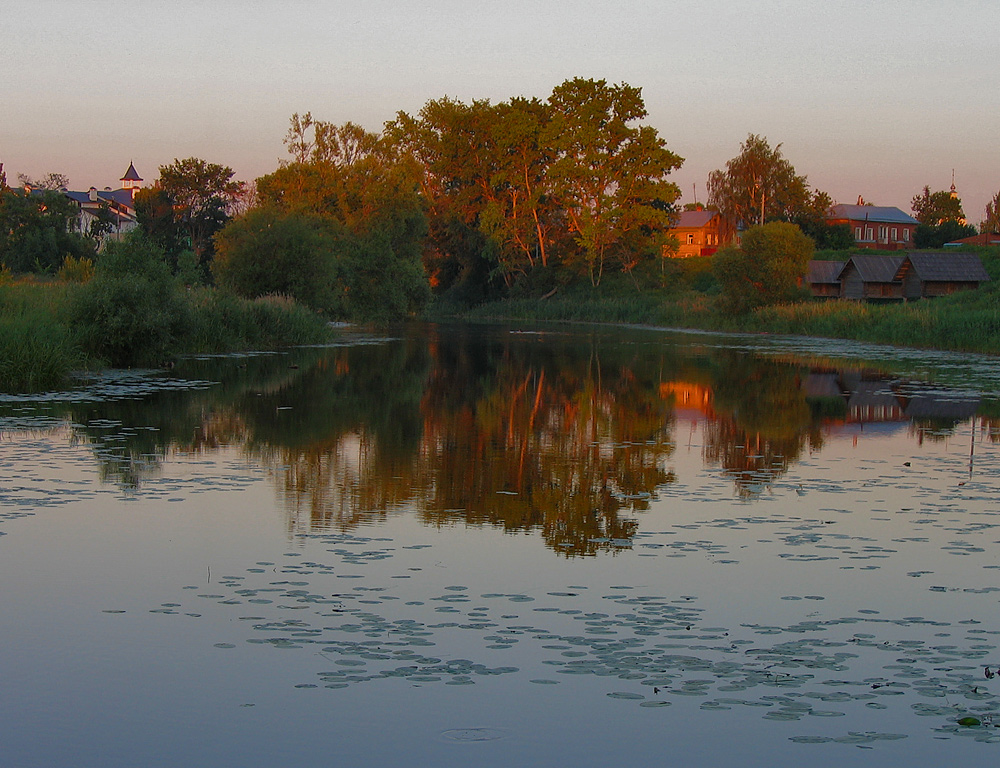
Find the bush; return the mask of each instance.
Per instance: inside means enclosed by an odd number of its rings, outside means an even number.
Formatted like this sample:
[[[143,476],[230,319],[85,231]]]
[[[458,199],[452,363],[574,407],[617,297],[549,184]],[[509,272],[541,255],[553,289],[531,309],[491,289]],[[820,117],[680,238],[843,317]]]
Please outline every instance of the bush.
[[[271,294],[287,295],[309,307],[322,311],[330,311],[334,308],[335,250],[337,243],[332,224],[316,216],[302,213],[284,213],[271,208],[254,209],[244,217],[232,221],[216,235],[216,254],[211,268],[217,285],[242,297],[251,299]]]
[[[74,327],[79,328],[81,345],[86,352],[115,366],[125,367],[161,364],[177,352],[178,342],[188,322],[188,306],[161,249],[142,234],[134,232],[122,241],[109,243],[97,261],[94,278],[78,290],[71,310]]]
[[[215,290],[199,289],[191,294],[191,324],[185,347],[186,351],[216,353],[318,343],[328,338],[329,324],[315,313],[289,297],[271,295],[250,300]]]
[[[68,255],[64,260],[62,265],[57,273],[57,277],[64,282],[86,283],[94,276],[94,261],[90,258],[76,258]]]
[[[729,311],[740,314],[758,307],[803,298],[797,282],[805,275],[808,262],[813,252],[813,242],[796,225],[782,222],[773,222],[746,230],[740,248],[728,247],[715,254],[713,269],[722,291],[723,306]]]

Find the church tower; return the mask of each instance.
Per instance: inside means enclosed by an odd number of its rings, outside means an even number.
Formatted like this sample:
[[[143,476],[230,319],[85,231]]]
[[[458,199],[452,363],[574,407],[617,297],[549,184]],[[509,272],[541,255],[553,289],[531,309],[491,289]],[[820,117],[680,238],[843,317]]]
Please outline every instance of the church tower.
[[[130,160],[130,164],[124,176],[120,179],[122,183],[122,189],[129,190],[133,199],[137,189],[141,188],[143,179],[139,175],[134,167],[134,165]]]

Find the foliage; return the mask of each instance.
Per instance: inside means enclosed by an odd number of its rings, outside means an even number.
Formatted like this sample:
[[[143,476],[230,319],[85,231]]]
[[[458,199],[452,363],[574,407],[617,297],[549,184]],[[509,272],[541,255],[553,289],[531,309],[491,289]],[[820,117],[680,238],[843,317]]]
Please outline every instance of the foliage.
[[[272,208],[259,208],[230,223],[216,237],[216,257],[212,267],[217,285],[240,296],[251,299],[270,294],[285,294],[314,309],[329,312],[334,308],[335,254],[337,236],[333,226],[317,215],[304,212],[282,212]]]
[[[714,267],[715,275],[721,287],[724,306],[732,312],[740,314],[757,307],[795,299],[800,293],[798,287],[814,249],[814,243],[795,225],[782,222],[774,222],[746,230],[740,248],[729,247],[716,252]]]
[[[72,309],[73,326],[79,330],[82,347],[89,354],[114,366],[158,365],[170,358],[178,349],[180,338],[188,322],[188,307],[161,249],[139,232],[130,235],[121,242],[109,242],[96,263],[94,278],[76,293]]]
[[[75,345],[68,327],[59,316],[57,308],[63,298],[63,290],[47,285],[15,284],[9,282],[0,286],[0,392],[29,392],[50,389],[64,384],[73,370],[82,366],[83,356]]]
[[[1000,234],[1000,191],[998,191],[994,197],[988,202],[985,211],[985,217],[980,227],[980,232],[990,234]]]
[[[231,168],[192,157],[182,160],[175,159],[171,165],[159,166],[160,175],[156,187],[164,196],[159,198],[156,192],[149,193],[143,202],[148,204],[141,220],[149,235],[159,230],[161,243],[169,224],[176,225],[186,238],[186,246],[195,253],[201,264],[209,264],[214,253],[212,237],[230,219],[230,209],[244,192],[245,183],[231,180],[235,173]],[[164,220],[167,202],[170,207],[170,220]]]
[[[947,220],[938,225],[923,223],[917,226],[914,235],[914,243],[917,249],[933,249],[940,248],[946,243],[973,236],[977,233],[972,225],[963,224],[955,220]]]
[[[448,98],[428,102],[416,117],[401,112],[387,127],[387,136],[416,160],[421,172],[420,183],[429,213],[429,242],[424,259],[436,291],[471,302],[519,290],[518,283],[536,284],[534,272],[565,271],[573,278],[585,275],[596,285],[607,270],[631,273],[643,263],[658,258],[674,216],[673,207],[680,190],[665,177],[683,161],[668,150],[653,128],[634,124],[646,115],[640,89],[623,84],[609,86],[605,81],[576,78],[557,86],[547,101],[514,98],[495,105],[483,99],[467,104]]]
[[[189,327],[185,330],[184,349],[190,352],[215,353],[276,348],[282,346],[320,343],[329,337],[328,324],[317,314],[288,296],[270,295],[252,299],[245,299],[226,292],[200,287],[189,293],[191,310]]]
[[[75,258],[71,256],[67,256],[57,274],[58,278],[65,282],[86,283],[94,276],[94,260],[90,258]]]
[[[69,177],[60,173],[51,172],[37,179],[35,179],[23,173],[18,173],[18,180],[22,187],[26,186],[38,190],[58,191],[69,187]]]
[[[727,162],[725,170],[714,170],[708,178],[709,204],[719,210],[724,220],[735,226],[747,227],[764,224],[769,221],[793,221],[800,218],[823,220],[831,200],[823,193],[810,194],[806,177],[797,175],[791,163],[782,156],[780,143],[772,149],[765,137],[750,134],[741,147],[740,154]]]
[[[666,180],[667,175],[682,164],[682,158],[670,152],[653,127],[630,125],[647,115],[640,89],[623,84],[610,86],[604,82],[577,78],[555,87],[549,101],[553,116],[543,135],[543,144],[554,149],[557,156],[549,171],[554,196],[560,201],[569,230],[580,250],[578,259],[584,261],[592,284],[598,285],[608,262],[628,273],[636,266],[636,257],[647,251],[659,254],[673,221],[673,203],[681,196],[677,185]]]
[[[69,230],[77,215],[77,210],[72,201],[60,192],[46,190],[27,193],[21,190],[8,189],[0,192],[0,263],[15,272],[22,273],[30,272],[53,273],[60,267],[66,257],[91,258],[95,250],[93,242]]]
[[[187,248],[187,236],[182,228],[181,223],[175,216],[173,203],[167,192],[158,185],[137,189],[134,196],[134,202],[138,223],[148,238],[164,251],[172,262],[176,262],[179,254]]]
[[[952,192],[942,190],[931,193],[929,186],[925,186],[922,193],[913,197],[911,209],[920,223],[931,226],[938,226],[946,222],[965,223],[965,218],[960,199]]]
[[[286,294],[339,318],[388,320],[408,316],[422,307],[428,297],[427,280],[420,262],[427,224],[418,192],[418,172],[412,158],[383,137],[350,123],[339,126],[316,120],[309,114],[292,116],[289,133],[285,140],[294,160],[257,181],[258,209],[247,214],[248,225],[235,222],[217,238],[228,262],[217,273],[226,284],[246,296],[278,291]],[[236,281],[232,268],[235,263],[244,277]],[[279,261],[282,267],[268,266],[265,260]],[[274,233],[265,232],[265,225],[278,228]]]

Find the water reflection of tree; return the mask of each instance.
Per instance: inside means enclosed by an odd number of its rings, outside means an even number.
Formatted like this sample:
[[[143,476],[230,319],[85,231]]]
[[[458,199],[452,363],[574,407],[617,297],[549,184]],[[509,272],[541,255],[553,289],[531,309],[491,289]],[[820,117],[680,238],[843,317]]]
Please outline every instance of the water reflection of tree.
[[[425,435],[420,457],[421,475],[428,479],[420,515],[428,522],[441,525],[455,520],[501,526],[508,531],[539,528],[548,544],[568,554],[588,554],[629,543],[638,523],[621,514],[645,509],[656,488],[675,479],[664,462],[670,453],[671,413],[659,397],[655,380],[637,381],[636,366],[609,352],[606,357],[595,342],[580,349],[508,338],[483,346],[438,338],[434,346],[437,364],[424,399]]]
[[[803,367],[734,352],[721,354],[718,359],[719,373],[714,382],[714,408],[719,417],[706,423],[704,453],[706,462],[718,465],[733,479],[737,494],[742,498],[754,498],[768,489],[806,449],[818,449],[822,444],[821,419],[826,407],[811,407],[803,387]]]

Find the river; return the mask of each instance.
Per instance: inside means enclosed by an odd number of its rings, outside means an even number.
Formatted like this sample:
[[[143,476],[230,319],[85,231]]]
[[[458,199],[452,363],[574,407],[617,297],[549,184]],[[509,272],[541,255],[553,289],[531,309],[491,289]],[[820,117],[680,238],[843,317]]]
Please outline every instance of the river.
[[[788,338],[604,327],[413,324],[378,333],[345,327],[332,345],[277,353],[183,359],[171,371],[109,371],[64,392],[0,398],[1,763],[6,766],[477,766],[706,765],[718,766],[993,765],[1000,755],[1000,529],[1000,366],[997,359]]]

